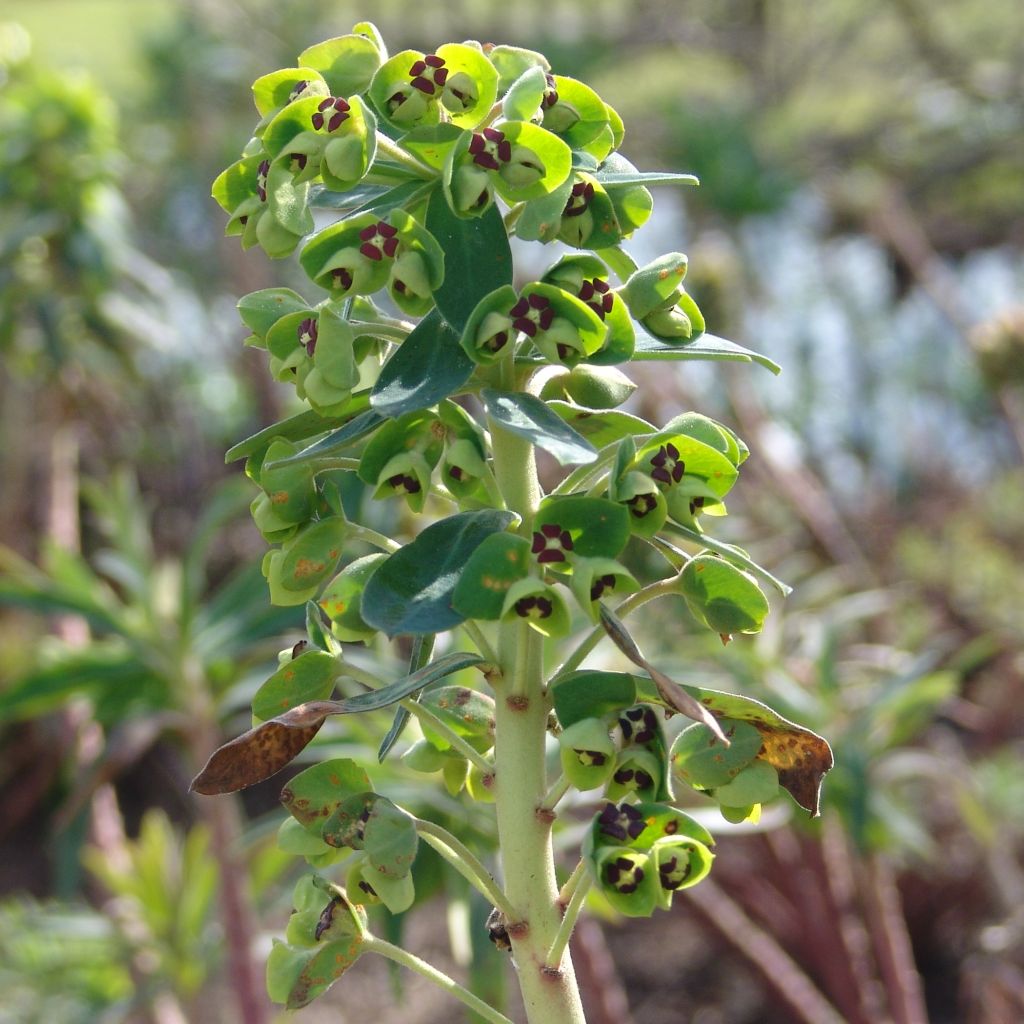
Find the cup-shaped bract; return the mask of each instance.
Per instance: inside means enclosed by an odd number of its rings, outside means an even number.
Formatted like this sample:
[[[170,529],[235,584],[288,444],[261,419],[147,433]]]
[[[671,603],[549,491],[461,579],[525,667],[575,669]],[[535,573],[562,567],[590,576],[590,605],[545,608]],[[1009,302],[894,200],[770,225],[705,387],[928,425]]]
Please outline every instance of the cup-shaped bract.
[[[571,615],[563,597],[556,586],[547,584],[544,580],[532,576],[514,582],[506,593],[502,609],[502,618],[509,620],[522,619],[543,636],[566,636],[571,627]]]
[[[573,571],[570,583],[571,588],[579,604],[595,622],[599,620],[599,604],[602,600],[620,598],[639,589],[639,584],[626,567],[614,559],[597,557],[599,558],[574,558],[573,563]]]
[[[716,553],[704,552],[690,559],[679,576],[678,588],[696,619],[726,639],[737,633],[759,633],[770,609],[767,599],[753,576]]]
[[[401,131],[436,123],[444,118],[463,128],[473,128],[482,122],[493,105],[497,95],[498,72],[478,47],[449,42],[428,54],[413,50],[402,51],[385,62],[374,76],[369,88],[369,96],[384,118]]]
[[[588,718],[575,722],[560,733],[558,738],[560,755],[563,770],[573,786],[582,791],[600,788],[607,783],[615,767],[616,748],[610,736],[607,723],[597,718]]]
[[[378,631],[367,625],[361,614],[362,593],[370,577],[376,569],[388,556],[383,553],[376,553],[356,559],[343,568],[326,587],[318,603],[330,620],[332,633],[338,639],[345,642],[369,641]]]

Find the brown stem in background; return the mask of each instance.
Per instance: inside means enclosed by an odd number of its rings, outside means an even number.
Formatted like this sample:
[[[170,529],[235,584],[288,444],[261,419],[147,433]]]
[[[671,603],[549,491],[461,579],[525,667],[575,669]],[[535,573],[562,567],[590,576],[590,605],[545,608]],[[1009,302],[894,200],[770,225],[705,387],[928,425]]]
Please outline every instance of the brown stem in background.
[[[685,897],[711,925],[759,971],[767,984],[792,1012],[794,1024],[849,1024],[797,964],[769,933],[757,925],[712,879],[705,879],[699,885],[684,891]]]
[[[242,851],[243,826],[240,802],[236,794],[214,800],[196,796],[198,810],[211,835],[211,851],[219,866],[220,876],[218,895],[221,922],[224,932],[231,988],[237,1005],[239,1024],[269,1024],[271,1008],[265,990],[262,967],[257,965],[253,947],[257,932],[257,923],[246,891],[247,877]],[[223,743],[207,683],[200,670],[186,665],[182,672],[188,703],[185,710],[194,726],[187,734],[193,773],[198,772],[211,752]]]
[[[589,1024],[635,1024],[635,1019],[630,1012],[626,993],[600,924],[584,914],[577,922],[571,942],[572,957],[579,982]]]
[[[928,1020],[920,976],[917,971],[899,893],[891,867],[884,858],[877,854],[868,856],[858,865],[860,886],[865,905],[865,914],[874,944],[876,956],[886,988],[893,1019],[898,1024],[927,1024]]]
[[[850,973],[854,980],[863,1015],[868,1021],[889,1020],[885,996],[872,955],[871,939],[858,903],[858,889],[855,874],[855,865],[841,821],[833,812],[825,816],[819,848],[824,878],[835,912]]]

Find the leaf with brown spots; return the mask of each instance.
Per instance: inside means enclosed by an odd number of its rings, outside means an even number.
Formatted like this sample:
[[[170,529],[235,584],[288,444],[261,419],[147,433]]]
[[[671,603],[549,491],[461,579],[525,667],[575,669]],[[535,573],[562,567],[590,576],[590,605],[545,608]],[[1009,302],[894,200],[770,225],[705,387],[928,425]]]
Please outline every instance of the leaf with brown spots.
[[[253,785],[274,775],[294,759],[315,737],[327,716],[336,712],[336,701],[316,701],[300,705],[280,716],[264,722],[214,751],[203,769],[192,782],[190,789],[206,796],[233,792]]]
[[[761,736],[762,746],[757,758],[771,764],[778,772],[779,784],[790,793],[797,804],[816,816],[819,812],[820,791],[823,777],[834,766],[833,754],[827,741],[813,732],[782,717],[765,704],[748,697],[686,685],[686,691],[717,718],[744,721],[754,726]],[[644,685],[642,680],[638,688],[638,700],[649,700],[651,696],[642,694]]]
[[[206,795],[233,792],[269,778],[283,768],[311,742],[328,716],[376,710],[398,702],[440,678],[483,662],[479,655],[466,652],[454,652],[437,659],[421,669],[384,687],[338,701],[309,701],[259,725],[221,747],[212,754],[207,764],[192,782],[191,790]]]

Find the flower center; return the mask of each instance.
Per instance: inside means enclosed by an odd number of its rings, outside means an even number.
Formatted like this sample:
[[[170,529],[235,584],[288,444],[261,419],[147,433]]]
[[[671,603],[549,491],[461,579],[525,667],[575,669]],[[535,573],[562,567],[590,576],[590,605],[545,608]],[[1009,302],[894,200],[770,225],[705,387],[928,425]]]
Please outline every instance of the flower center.
[[[614,574],[606,574],[595,580],[590,589],[590,601],[598,601],[606,591],[614,589],[616,581]]]
[[[572,188],[569,198],[563,212],[563,217],[574,217],[582,215],[588,208],[594,194],[594,187],[591,183],[577,182]]]
[[[298,327],[297,332],[299,344],[304,348],[309,356],[313,355],[315,350],[318,334],[318,321],[314,318],[307,318],[302,320]]]
[[[550,301],[543,296],[533,294],[522,298],[510,310],[509,315],[512,319],[514,328],[532,338],[536,336],[538,330],[548,330],[554,318],[554,310],[550,308]]]
[[[514,606],[515,613],[523,618],[541,620],[549,617],[553,610],[553,602],[548,598],[536,595],[531,595],[518,600]]]
[[[538,562],[542,564],[567,561],[565,553],[573,551],[573,542],[570,533],[557,524],[544,524],[539,531],[535,531],[532,536],[532,553],[538,556]]]
[[[577,295],[584,302],[603,320],[612,311],[614,300],[609,284],[600,278],[594,278],[589,280],[585,279],[582,283]]]
[[[360,252],[369,259],[376,261],[380,261],[386,256],[390,258],[394,257],[398,248],[397,229],[383,221],[379,221],[375,224],[369,226],[358,233],[361,241]]]
[[[299,97],[306,89],[308,85],[308,80],[299,80],[293,87],[288,96],[288,102],[290,103]]]
[[[656,454],[650,460],[652,468],[651,477],[669,486],[680,481],[685,472],[685,463],[681,460],[679,451],[672,443],[661,446]]]
[[[388,479],[388,483],[399,493],[412,494],[420,492],[421,486],[419,482],[414,476],[406,474],[398,474]]]
[[[600,832],[604,835],[624,841],[628,839],[634,840],[639,837],[646,827],[642,814],[636,807],[628,804],[616,805],[608,802],[599,816],[598,823]]]
[[[671,891],[677,890],[689,876],[691,869],[689,861],[681,861],[678,856],[673,856],[659,865],[659,878],[662,888]]]
[[[482,132],[474,133],[469,144],[469,152],[473,158],[473,162],[480,166],[490,170],[499,170],[502,164],[506,164],[511,160],[512,152],[511,144],[500,130],[492,128],[486,128]]]
[[[644,869],[631,858],[623,856],[617,858],[606,865],[604,872],[606,882],[622,894],[630,894],[638,888],[644,877]]]
[[[449,73],[444,60],[435,54],[426,54],[422,59],[418,60],[410,67],[411,85],[428,96],[436,96],[437,89],[444,86]]]
[[[317,111],[311,116],[311,122],[314,129],[320,130],[326,125],[328,132],[335,132],[350,116],[350,105],[344,98],[331,96],[324,99],[319,105]]]
[[[267,199],[267,184],[270,166],[270,160],[263,160],[259,165],[257,170],[256,187],[259,198],[264,203]]]
[[[627,710],[619,720],[619,724],[625,740],[639,744],[645,744],[654,740],[657,732],[657,725],[654,713],[650,708],[638,707]]]

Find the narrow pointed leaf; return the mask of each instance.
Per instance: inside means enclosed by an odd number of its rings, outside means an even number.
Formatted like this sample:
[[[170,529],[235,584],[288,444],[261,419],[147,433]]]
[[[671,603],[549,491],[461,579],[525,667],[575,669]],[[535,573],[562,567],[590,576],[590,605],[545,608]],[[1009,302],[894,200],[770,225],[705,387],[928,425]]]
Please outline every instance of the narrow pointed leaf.
[[[635,664],[648,672],[662,698],[668,706],[691,718],[708,726],[719,740],[728,746],[729,742],[716,719],[706,707],[694,698],[684,689],[646,660],[621,621],[606,606],[600,605],[601,624],[616,646]]]
[[[458,671],[482,663],[484,659],[477,654],[466,652],[454,652],[443,656],[404,678],[375,690],[334,702],[331,714],[357,713],[380,709],[396,703],[436,681]]]
[[[368,398],[363,396],[352,399],[351,408],[352,412],[340,417],[324,417],[310,410],[303,412],[271,425],[243,440],[228,450],[225,456],[225,461],[230,462],[245,458],[265,450],[274,438],[282,438],[293,441],[300,441],[332,429],[342,424],[347,425],[354,421],[353,414],[357,412],[362,414],[368,403]],[[301,461],[301,452],[294,461]]]
[[[267,464],[266,468],[277,468],[333,455],[350,447],[376,429],[386,421],[386,417],[372,409],[367,409],[313,444],[290,456]]]
[[[676,344],[663,341],[650,335],[638,327],[636,333],[636,341],[632,359],[636,361],[669,360],[678,361],[693,360],[755,362],[777,375],[781,372],[781,367],[769,358],[734,342],[706,333],[702,333]]]

